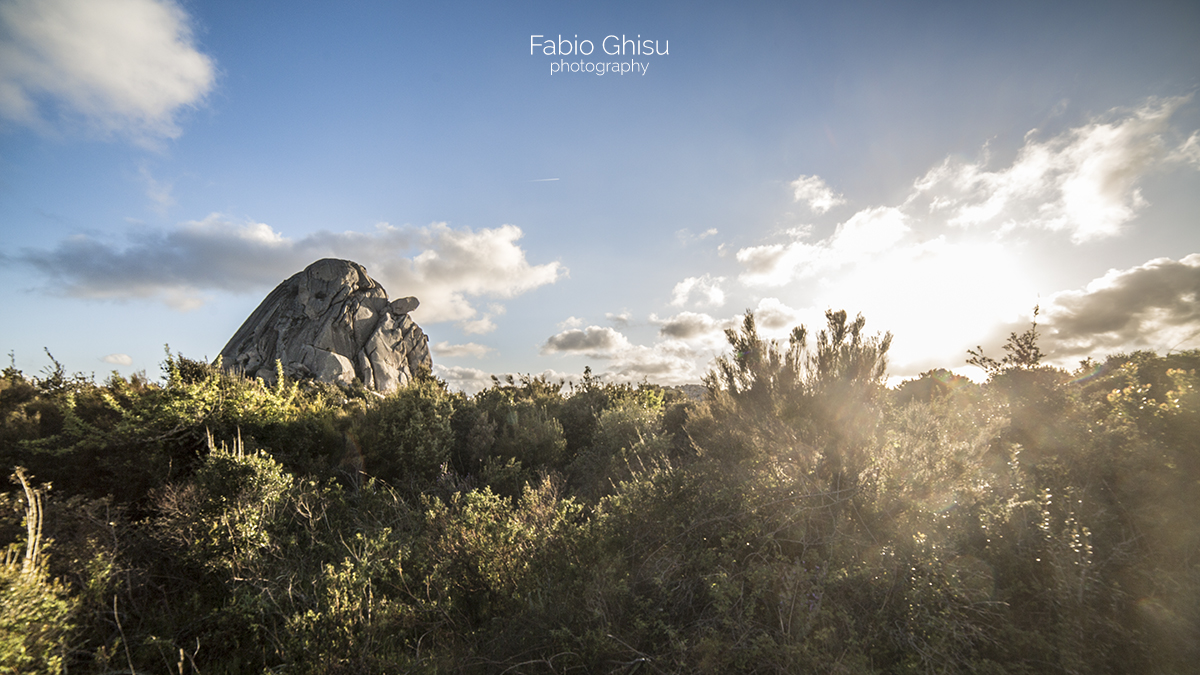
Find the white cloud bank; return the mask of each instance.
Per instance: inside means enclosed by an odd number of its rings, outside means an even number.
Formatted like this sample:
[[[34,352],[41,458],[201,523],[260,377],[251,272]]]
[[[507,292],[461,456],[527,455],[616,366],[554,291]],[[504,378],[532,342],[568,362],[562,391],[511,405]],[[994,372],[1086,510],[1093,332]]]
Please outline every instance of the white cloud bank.
[[[122,353],[115,353],[104,356],[101,360],[105,363],[127,367],[133,365],[133,360],[129,355]]]
[[[1200,254],[1191,254],[1178,261],[1162,257],[1126,270],[1111,270],[1082,289],[1058,293],[1042,307],[1044,316],[1039,327],[1043,349],[1057,362],[1067,365],[1086,357],[1100,359],[1111,353],[1145,350],[1164,352],[1175,349],[1200,349]]]
[[[1200,347],[1200,254],[1110,272],[1082,289],[1048,296],[1034,285],[1037,277],[1015,233],[1022,228],[1056,232],[1078,244],[1118,236],[1147,204],[1140,191],[1141,180],[1156,171],[1200,166],[1200,134],[1179,135],[1169,119],[1189,98],[1152,99],[1131,110],[1116,110],[1045,140],[1032,131],[1008,167],[948,159],[918,178],[900,204],[867,206],[844,218],[825,238],[814,237],[810,226],[787,230],[785,240],[743,247],[736,252],[738,289],[716,272],[700,273],[674,285],[669,307],[696,309],[648,319],[659,333],[644,345],[611,328],[572,326],[547,340],[541,353],[582,356],[602,361],[601,377],[621,381],[649,380],[666,384],[698,381],[715,356],[729,349],[723,331],[740,326],[742,315],[718,316],[698,308],[748,300],[763,336],[782,339],[790,328],[805,323],[813,332],[823,328],[826,308],[863,312],[870,332],[890,330],[897,336],[890,352],[893,376],[911,376],[933,367],[964,367],[967,349],[981,343],[996,352],[1009,332],[1027,329],[1029,311],[1040,301],[1042,345],[1052,363],[1072,367],[1078,359],[1122,351]],[[822,214],[847,200],[817,176],[802,176],[790,184],[795,200]],[[804,305],[790,306],[786,300],[805,295]],[[632,319],[625,314],[616,329],[629,328]]]
[[[176,117],[181,109],[199,103],[212,88],[217,74],[213,60],[196,49],[188,15],[171,0],[6,0],[0,4],[0,117],[36,128],[48,128],[48,117],[79,118],[102,133],[120,133],[139,139],[175,138],[181,134]]]
[[[787,241],[745,246],[735,253],[741,268],[738,280],[749,293],[768,289],[786,299],[793,289],[802,289],[809,304],[800,312],[773,317],[769,307],[760,307],[760,319],[793,324],[823,308],[861,311],[873,325],[897,334],[892,350],[893,371],[911,375],[946,362],[989,338],[998,348],[1010,330],[1024,330],[1013,318],[1026,315],[1043,292],[1043,320],[1060,333],[1046,336],[1044,349],[1062,358],[1141,348],[1167,349],[1181,341],[1184,346],[1199,327],[1191,327],[1195,296],[1183,291],[1161,297],[1169,268],[1173,284],[1182,283],[1193,268],[1193,256],[1178,262],[1156,261],[1123,272],[1112,272],[1085,292],[1060,294],[1046,303],[1045,290],[1034,287],[1035,275],[1013,233],[1028,228],[1060,233],[1077,245],[1120,235],[1146,204],[1139,185],[1149,174],[1187,166],[1200,168],[1200,133],[1179,134],[1170,118],[1190,97],[1151,99],[1133,109],[1115,110],[1043,141],[1030,132],[1009,166],[991,167],[987,157],[977,163],[948,158],[918,179],[900,205],[861,208],[823,238],[813,237],[811,227],[786,231]],[[804,188],[806,196],[828,188],[816,177],[806,177],[793,188]],[[698,325],[694,318],[669,329],[679,331]],[[1089,322],[1107,321],[1109,328],[1089,327]]]
[[[860,211],[838,226],[829,238],[812,244],[799,240],[807,235],[807,230],[794,230],[790,233],[795,240],[787,244],[774,244],[743,248],[737,252],[736,258],[745,268],[739,280],[750,286],[778,287],[799,279],[812,276],[861,262],[872,255],[888,251],[910,231],[905,214],[898,209],[890,207],[878,207]]]
[[[1131,112],[1111,111],[1108,115],[1045,141],[1036,141],[1036,129],[1030,132],[1011,166],[989,171],[986,158],[977,164],[949,158],[915,182],[910,204],[927,203],[931,214],[944,214],[949,225],[1006,229],[1026,227],[1065,232],[1077,243],[1116,236],[1146,203],[1139,188],[1139,180],[1153,168],[1167,162],[1191,162],[1196,154],[1196,134],[1174,149],[1167,140],[1172,114],[1191,97],[1152,99]]]
[[[695,353],[689,346],[678,340],[661,341],[650,347],[632,344],[626,336],[613,328],[596,326],[590,326],[583,329],[570,329],[551,336],[541,348],[543,355],[562,354],[575,355],[608,362],[606,370],[598,375],[603,379],[622,382],[636,382],[646,378],[654,382],[664,384],[678,384],[700,379],[695,372]]]
[[[503,312],[503,305],[491,302],[482,313],[475,298],[508,299],[556,281],[568,272],[559,262],[531,265],[517,242],[523,233],[514,225],[474,230],[436,223],[423,227],[379,225],[374,232],[318,232],[293,240],[262,223],[236,221],[216,214],[172,229],[131,229],[124,246],[83,234],[69,238],[50,250],[26,250],[10,259],[33,266],[50,280],[50,290],[75,297],[124,300],[138,298],[156,299],[183,311],[205,304],[209,292],[259,293],[268,290],[321,257],[356,260],[395,297],[414,295],[422,302],[415,314],[422,323],[454,321],[469,332],[484,333],[496,327],[491,319]]]
[[[618,330],[597,326],[563,331],[549,338],[542,348],[542,354],[582,356],[604,362],[604,368],[596,376],[609,381],[636,383],[645,380],[666,385],[674,385],[699,382],[712,360],[728,348],[724,331],[741,326],[743,315],[716,317],[706,313],[686,311],[662,319],[652,314],[649,318],[650,323],[658,326],[658,338],[648,345],[636,344]],[[775,338],[783,336],[801,320],[802,313],[789,307],[775,298],[764,298],[754,309],[762,335]]]
[[[738,280],[749,286],[775,287],[906,253],[897,249],[929,246],[939,225],[955,228],[987,228],[998,234],[1020,227],[1065,232],[1076,243],[1116,236],[1146,203],[1138,186],[1141,179],[1155,168],[1171,164],[1200,164],[1200,142],[1196,133],[1174,147],[1168,142],[1171,115],[1190,98],[1152,99],[1131,112],[1111,111],[1104,117],[1045,141],[1036,141],[1036,130],[1029,133],[1011,166],[990,170],[987,159],[974,163],[949,158],[917,180],[903,205],[863,208],[837,226],[832,236],[810,243],[808,228],[788,230],[791,241],[741,248],[735,256],[744,269]],[[816,199],[830,189],[817,176],[810,176],[793,183],[797,196]]]

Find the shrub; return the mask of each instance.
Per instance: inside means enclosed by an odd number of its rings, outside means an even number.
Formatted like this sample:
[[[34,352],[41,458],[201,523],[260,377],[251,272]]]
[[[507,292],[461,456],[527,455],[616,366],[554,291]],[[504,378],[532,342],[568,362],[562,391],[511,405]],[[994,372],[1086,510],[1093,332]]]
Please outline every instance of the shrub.
[[[407,484],[416,487],[435,480],[450,463],[457,435],[451,424],[455,410],[462,404],[462,395],[449,393],[443,382],[429,377],[419,378],[407,387],[399,389],[369,408],[352,426],[361,448],[363,468],[366,474],[398,485]]]
[[[27,534],[23,545],[16,543],[8,547],[0,564],[0,673],[63,673],[65,660],[73,630],[73,618],[76,602],[63,584],[48,577],[45,569],[42,512],[42,490],[33,487],[23,469],[17,468],[12,479],[21,485],[25,498],[25,522]]]

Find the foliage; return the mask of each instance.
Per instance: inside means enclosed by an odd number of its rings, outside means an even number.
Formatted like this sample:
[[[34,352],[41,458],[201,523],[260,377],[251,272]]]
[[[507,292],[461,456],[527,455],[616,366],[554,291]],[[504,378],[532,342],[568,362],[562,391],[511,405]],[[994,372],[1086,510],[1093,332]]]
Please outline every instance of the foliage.
[[[969,354],[990,376],[982,385],[936,369],[890,391],[884,386],[890,335],[867,335],[863,318],[832,311],[815,334],[799,326],[784,343],[765,339],[749,313],[706,379],[706,399],[694,402],[662,387],[612,384],[590,375],[570,385],[535,377],[510,378],[468,398],[428,375],[390,396],[281,378],[272,386],[168,353],[162,381],[113,375],[101,384],[53,364],[35,378],[8,367],[0,378],[0,460],[29,469],[0,500],[0,537],[10,551],[0,571],[0,672],[277,672],[326,673],[465,672],[1188,673],[1200,658],[1199,523],[1200,352],[1116,355],[1069,372],[1042,365],[1035,324],[1012,337],[1000,362]]]
[[[1038,366],[1044,356],[1037,343],[1039,335],[1037,331],[1037,317],[1040,312],[1040,306],[1035,306],[1033,313],[1033,320],[1029,329],[1019,335],[1015,332],[1011,333],[1003,347],[1006,353],[1002,359],[998,361],[985,355],[982,346],[967,350],[971,357],[966,362],[978,367],[992,376],[1012,368],[1033,368]]]
[[[356,456],[351,461],[362,466],[354,468],[393,483],[432,481],[448,468],[455,439],[452,421],[456,408],[460,406],[460,396],[450,393],[442,382],[428,377],[419,378],[410,386],[394,392],[366,411],[353,425],[347,444],[347,455],[354,455],[357,444],[361,450],[361,460]]]
[[[73,615],[76,602],[65,585],[47,575],[44,554],[42,502],[44,491],[32,486],[23,468],[17,467],[12,480],[23,488],[25,500],[26,539],[23,546],[17,543],[9,546],[0,565],[0,673],[62,673],[64,668],[65,655],[73,628]]]

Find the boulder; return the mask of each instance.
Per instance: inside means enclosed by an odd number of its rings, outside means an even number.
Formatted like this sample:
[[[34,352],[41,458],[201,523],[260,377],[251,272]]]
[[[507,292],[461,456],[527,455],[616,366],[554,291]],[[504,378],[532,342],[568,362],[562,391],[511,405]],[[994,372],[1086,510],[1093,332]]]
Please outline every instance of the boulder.
[[[223,368],[275,382],[275,364],[278,359],[287,378],[313,378],[325,382],[350,384],[357,378],[369,388],[386,394],[408,384],[420,370],[433,368],[426,335],[408,314],[420,305],[414,296],[390,301],[384,288],[369,276],[363,266],[348,260],[321,259],[280,284],[267,296],[231,338],[220,354]]]

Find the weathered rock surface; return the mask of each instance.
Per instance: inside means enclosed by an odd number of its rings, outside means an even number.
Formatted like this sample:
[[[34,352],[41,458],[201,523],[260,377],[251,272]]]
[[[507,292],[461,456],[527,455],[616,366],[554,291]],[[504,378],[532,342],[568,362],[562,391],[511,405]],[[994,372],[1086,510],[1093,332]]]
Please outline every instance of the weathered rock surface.
[[[361,265],[347,260],[321,259],[282,283],[263,300],[221,351],[222,367],[274,382],[276,360],[280,361],[286,376],[297,378],[311,377],[325,382],[351,384],[357,376],[368,388],[387,393],[407,384],[421,368],[432,369],[427,337],[408,315],[420,304],[414,296],[390,301],[384,288],[370,277]]]

